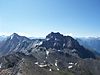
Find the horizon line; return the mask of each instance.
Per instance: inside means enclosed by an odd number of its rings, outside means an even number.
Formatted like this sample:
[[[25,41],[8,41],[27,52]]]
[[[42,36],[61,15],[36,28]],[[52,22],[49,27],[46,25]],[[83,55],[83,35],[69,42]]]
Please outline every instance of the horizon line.
[[[49,33],[42,36],[37,36],[33,33],[21,32],[12,32],[14,33],[10,32],[0,32],[0,36],[10,36],[15,33],[21,36],[31,37],[36,38],[45,38],[47,34],[48,36]],[[96,38],[100,37],[100,36],[88,36],[90,35],[86,36],[77,36],[79,35],[75,36],[75,35],[71,33],[65,34],[59,32],[59,33],[64,35],[65,36],[77,37],[75,38],[79,37],[83,38],[81,37],[85,38],[89,38],[92,37]],[[56,33],[58,32],[53,32]],[[51,32],[50,31],[50,33],[51,33]]]

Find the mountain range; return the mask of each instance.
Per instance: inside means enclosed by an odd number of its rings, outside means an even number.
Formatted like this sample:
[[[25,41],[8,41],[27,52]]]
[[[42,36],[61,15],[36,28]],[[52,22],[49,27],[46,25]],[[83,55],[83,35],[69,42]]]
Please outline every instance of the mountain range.
[[[14,33],[10,36],[6,37],[6,38],[1,40],[0,43],[0,75],[99,75],[100,73],[100,59],[99,55],[98,58],[94,52],[95,51],[89,50],[92,48],[86,46],[81,41],[79,38],[75,39],[73,37],[69,36],[64,36],[62,33],[61,35],[58,31],[57,33],[51,32],[51,33],[47,35],[45,39],[31,39],[24,36],[21,36],[15,33]]]
[[[84,47],[89,49],[100,54],[100,37],[91,37],[87,38],[77,38],[77,40],[80,44],[81,45],[85,46]]]

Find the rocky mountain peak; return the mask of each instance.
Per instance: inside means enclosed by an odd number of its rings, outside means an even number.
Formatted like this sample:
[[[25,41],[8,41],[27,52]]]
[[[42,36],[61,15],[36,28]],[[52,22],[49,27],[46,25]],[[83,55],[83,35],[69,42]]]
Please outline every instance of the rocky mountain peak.
[[[62,50],[67,50],[65,51],[69,53],[69,51],[71,55],[73,55],[77,56],[77,55],[81,58],[95,58],[94,54],[90,51],[79,44],[77,40],[76,40],[70,36],[65,36],[59,33],[57,33],[51,32],[51,33],[47,35],[45,40],[44,40],[40,46],[40,47],[44,47],[48,49],[52,48],[50,49],[56,49],[58,51],[59,50],[64,51]]]
[[[56,39],[60,39],[64,36],[58,32],[56,33],[52,32],[45,37],[51,39],[52,38],[53,39],[58,38]]]
[[[10,37],[12,39],[16,37],[16,38],[19,37],[20,37],[17,33],[13,33]]]
[[[73,49],[79,46],[79,43],[74,39],[70,36],[65,36],[61,34],[58,32],[57,33],[51,32],[51,33],[47,35],[45,40],[43,42],[42,46],[43,46],[47,48],[51,48],[60,49],[69,48]]]

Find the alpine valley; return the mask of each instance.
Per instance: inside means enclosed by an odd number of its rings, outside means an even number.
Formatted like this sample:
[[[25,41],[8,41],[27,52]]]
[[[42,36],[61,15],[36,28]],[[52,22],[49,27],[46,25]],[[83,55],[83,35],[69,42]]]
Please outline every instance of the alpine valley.
[[[0,39],[0,75],[100,75],[100,59],[99,52],[100,44],[95,42],[95,45],[93,43],[87,43],[82,39],[80,38],[74,39],[73,37],[69,36],[64,36],[62,33],[61,35],[58,31],[57,33],[51,32],[51,33],[47,35],[45,39],[31,39],[27,37],[18,35],[19,34],[14,33],[10,36],[4,37],[6,36],[1,36]],[[98,45],[98,49],[94,51],[93,50],[91,50],[95,48],[91,48],[95,46],[96,45]],[[89,47],[88,45],[86,44],[89,44]]]

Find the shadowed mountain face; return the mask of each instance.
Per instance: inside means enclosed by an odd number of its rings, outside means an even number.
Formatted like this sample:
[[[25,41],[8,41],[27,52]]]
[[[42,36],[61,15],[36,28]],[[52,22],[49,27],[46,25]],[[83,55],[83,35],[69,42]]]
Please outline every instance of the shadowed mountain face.
[[[42,46],[47,47],[45,48],[49,48],[62,49],[67,48],[72,49],[77,48],[79,46],[78,42],[71,37],[69,36],[63,36],[63,35],[59,33],[54,33],[52,32],[46,36],[46,40],[43,42]]]
[[[100,62],[99,58],[97,59],[93,53],[90,50],[86,49],[77,42],[78,41],[74,39],[70,36],[65,36],[59,33],[57,33],[51,32],[51,33],[47,35],[45,39],[30,39],[24,36],[19,36],[19,35],[15,33],[8,37],[5,41],[1,42],[0,51],[0,75],[99,75],[100,73]]]
[[[79,42],[78,44],[77,40],[74,39],[70,36],[63,36],[63,35],[59,33],[54,33],[52,32],[46,36],[46,38],[40,46],[44,47],[48,49],[49,48],[54,48],[58,50],[69,49],[70,49],[70,51],[76,50],[72,53],[75,53],[79,55],[79,57],[84,58],[95,58],[94,54],[90,51],[84,48],[83,46],[79,45]]]

